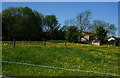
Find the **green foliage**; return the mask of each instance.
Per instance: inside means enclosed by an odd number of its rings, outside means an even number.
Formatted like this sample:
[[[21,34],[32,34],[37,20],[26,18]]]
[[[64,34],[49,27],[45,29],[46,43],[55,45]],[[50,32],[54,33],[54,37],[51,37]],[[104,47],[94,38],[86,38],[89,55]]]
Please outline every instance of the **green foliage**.
[[[91,44],[93,42],[91,41],[83,41],[80,43],[85,44]]]
[[[69,27],[68,28],[66,34],[67,39],[71,42],[77,42],[78,32],[78,28],[75,26],[71,26]]]
[[[101,42],[104,42],[105,37],[106,39],[107,34],[108,30],[107,32],[103,27],[97,27],[96,30],[96,36],[98,40],[101,40]]]
[[[45,23],[46,29],[45,27],[46,31],[51,32],[56,28],[58,27],[58,21],[55,15],[49,15],[45,16]]]
[[[109,35],[114,35],[115,33],[115,31],[116,29],[114,24],[110,24],[104,21],[100,20],[94,20],[93,23],[94,24],[90,26],[90,31],[96,34],[96,37],[99,41],[100,39],[102,43],[107,43],[107,41],[106,40],[108,35],[111,36]]]
[[[65,39],[64,36],[65,33],[60,29],[60,25],[57,24],[59,23],[55,15],[48,15],[44,17],[44,16],[36,11],[31,9],[32,8],[26,7],[12,7],[7,9],[6,9],[2,11],[3,15],[2,13],[3,33],[3,40],[13,40],[15,38],[17,40],[34,40],[55,39],[55,40],[58,39]],[[43,33],[41,32],[47,32],[48,34],[47,36]]]
[[[56,40],[62,40],[67,39],[71,42],[75,42],[78,40],[76,40],[78,36],[78,31],[79,33],[80,40],[83,37],[82,32],[90,32],[97,33],[98,40],[99,39],[103,41],[103,38],[108,35],[114,35],[116,29],[114,24],[110,24],[100,20],[94,20],[92,26],[90,22],[91,16],[91,11],[88,10],[84,12],[79,13],[76,18],[77,19],[69,19],[65,21],[66,26],[62,26],[60,25],[58,20],[55,15],[47,15],[45,16],[32,9],[28,7],[11,7],[2,11],[2,29],[3,31],[2,36],[3,40],[13,40],[15,38],[17,40],[47,40],[51,39]],[[98,27],[102,27],[100,31],[98,28]],[[101,33],[101,31],[104,32],[104,33]],[[100,36],[102,37],[100,38],[99,38]],[[102,36],[101,35],[102,34]]]
[[[39,65],[47,66],[58,67],[68,69],[73,69],[87,71],[91,71],[98,72],[115,74],[119,74],[118,68],[119,70],[118,62],[119,60],[117,56],[120,55],[120,54],[118,51],[118,47],[110,46],[98,46],[82,44],[72,43],[66,43],[66,47],[65,48],[64,43],[59,42],[55,41],[56,42],[50,41],[45,44],[48,46],[44,47],[42,46],[42,42],[30,41],[19,41],[21,42],[16,42],[16,48],[12,48],[12,42],[2,42],[5,43],[9,44],[7,45],[3,45],[2,52],[3,50],[2,56],[2,60],[17,62],[32,64]],[[65,70],[43,67],[31,66],[27,65],[17,64],[11,63],[13,64],[7,63],[2,63],[2,74],[6,75],[7,76],[108,76],[110,75],[100,74],[96,74],[92,72],[73,71]],[[53,46],[54,45],[56,46]]]
[[[113,45],[114,44],[114,40],[110,40],[112,41],[106,41],[106,44],[109,45]]]
[[[108,35],[115,35],[116,28],[114,24],[110,24],[108,27]]]
[[[58,26],[58,21],[55,15],[49,15],[45,16],[45,27],[44,28],[46,32],[49,32],[49,39],[64,39],[62,35],[63,34],[64,35],[60,29],[59,30],[60,26],[59,24]]]
[[[12,7],[7,9],[6,9],[2,11],[2,16],[3,32],[3,40],[13,40],[13,38],[16,38],[16,40],[39,40],[40,38],[40,34],[42,31],[42,19],[43,17],[41,16],[44,16],[36,11],[33,11],[31,8],[27,7]]]
[[[66,40],[51,40],[46,42],[57,43],[64,43],[69,41]]]
[[[104,21],[100,20],[94,20],[93,23],[92,27],[91,25],[90,28],[91,32],[95,33],[95,32],[98,26],[99,27],[101,27],[106,30],[104,31],[107,31],[107,34],[108,36],[116,34],[115,33],[115,31],[116,29],[114,24],[110,24]]]

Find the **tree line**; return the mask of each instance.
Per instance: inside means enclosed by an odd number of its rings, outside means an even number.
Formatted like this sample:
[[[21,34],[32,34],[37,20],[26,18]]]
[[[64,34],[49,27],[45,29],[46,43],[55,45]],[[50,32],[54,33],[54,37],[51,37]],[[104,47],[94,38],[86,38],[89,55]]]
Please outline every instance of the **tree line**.
[[[81,38],[83,37],[82,32],[89,32],[94,33],[96,34],[96,38],[100,40],[104,41],[104,40],[109,34],[114,35],[116,29],[114,24],[110,24],[105,22],[106,21],[98,20],[98,19],[91,22],[92,15],[91,11],[88,10],[84,12],[79,13],[75,18],[65,20],[63,27],[62,25],[61,25],[56,17],[56,15],[46,15],[46,16],[42,14],[35,10],[30,9],[32,8],[26,7],[10,7],[2,11],[2,40],[10,40],[10,41],[14,39],[17,40],[30,40],[34,41],[47,40],[52,40],[50,39],[57,40],[66,40],[66,39],[70,41],[71,42],[78,42],[77,37]]]

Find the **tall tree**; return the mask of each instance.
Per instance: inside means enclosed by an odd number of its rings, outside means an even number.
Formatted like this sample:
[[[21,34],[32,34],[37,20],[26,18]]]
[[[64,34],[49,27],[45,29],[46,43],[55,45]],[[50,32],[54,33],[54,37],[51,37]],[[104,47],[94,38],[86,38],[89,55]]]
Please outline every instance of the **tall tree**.
[[[114,24],[110,24],[108,27],[108,36],[114,36],[115,34],[116,28]]]
[[[53,36],[53,31],[57,29],[58,30],[60,26],[58,23],[58,21],[55,15],[49,15],[45,16],[45,26],[44,27],[45,31],[49,32],[49,35],[51,39],[52,39],[54,35]]]
[[[90,28],[89,28],[91,31],[92,32],[96,33],[95,32],[98,27],[103,27],[103,30],[104,28],[107,32],[107,35],[110,36],[111,34],[111,36],[115,34],[116,28],[114,24],[110,24],[102,20],[94,20],[93,22],[93,26],[92,24]]]
[[[104,42],[107,37],[107,36],[111,34],[112,35],[116,33],[114,33],[116,29],[114,24],[110,24],[104,21],[100,20],[94,20],[93,22],[93,26],[92,24],[90,28],[93,33],[95,33],[98,40],[102,40],[101,41],[103,44]]]
[[[87,10],[87,11],[79,13],[77,16],[77,24],[79,28],[80,32],[80,38],[81,40],[82,34],[83,31],[87,31],[90,25],[91,13],[91,11]]]
[[[106,38],[108,30],[107,32],[102,26],[98,26],[96,29],[96,36],[99,41],[100,39],[103,44],[105,39]]]
[[[76,20],[71,18],[72,19],[68,19],[64,21],[65,26],[69,27],[70,26],[76,26]]]
[[[71,42],[77,42],[78,32],[78,28],[75,26],[69,26],[66,33],[66,38]]]
[[[40,14],[36,11],[33,11],[31,8],[27,7],[12,7],[7,9],[6,9],[2,11],[2,16],[3,32],[3,40],[13,40],[11,39],[16,38],[18,40],[38,40],[40,39],[40,35],[39,35],[42,31],[42,14]]]

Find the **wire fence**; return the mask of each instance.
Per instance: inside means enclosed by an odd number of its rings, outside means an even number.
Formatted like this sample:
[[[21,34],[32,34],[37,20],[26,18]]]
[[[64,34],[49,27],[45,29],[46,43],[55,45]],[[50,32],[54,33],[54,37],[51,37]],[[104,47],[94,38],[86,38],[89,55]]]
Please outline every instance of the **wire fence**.
[[[60,41],[56,40],[58,41],[14,41],[16,42],[10,41],[5,41],[3,42],[3,46],[14,47],[15,44],[15,47],[50,47],[48,46],[53,47],[67,47],[71,46],[71,44],[74,46],[77,44],[80,45],[78,43],[69,43],[66,41]],[[56,67],[47,66],[39,65],[30,64],[17,62],[3,61],[0,62],[9,63],[23,64],[25,65],[34,66],[36,66],[45,67],[57,69],[67,70],[74,71],[88,72],[96,73],[100,74],[104,74],[116,76],[120,76],[120,75],[112,74],[105,73],[99,72],[87,71],[72,69],[68,69]]]
[[[5,61],[0,61],[0,62],[7,63],[17,64],[24,65],[33,66],[38,67],[42,67],[56,69],[65,70],[72,71],[76,71],[83,72],[92,73],[101,74],[115,76],[119,76],[120,78],[120,75],[116,74],[107,73],[99,72],[91,71],[87,71],[75,69],[63,68],[50,66],[38,65],[25,63],[17,62]]]
[[[69,45],[71,44],[66,41],[60,41],[62,40],[58,41],[59,40],[55,41],[4,41],[2,46],[9,46],[14,48],[17,47],[64,47],[71,46]]]
[[[93,46],[93,47],[97,45],[87,44],[79,43],[75,43],[69,42],[65,40],[50,40],[48,41],[3,41],[2,43],[2,47],[7,47],[11,48],[20,47],[72,47],[79,48],[83,46],[85,47],[92,46]],[[116,47],[118,46],[110,45],[102,45],[101,46],[110,47],[113,46],[111,47]]]

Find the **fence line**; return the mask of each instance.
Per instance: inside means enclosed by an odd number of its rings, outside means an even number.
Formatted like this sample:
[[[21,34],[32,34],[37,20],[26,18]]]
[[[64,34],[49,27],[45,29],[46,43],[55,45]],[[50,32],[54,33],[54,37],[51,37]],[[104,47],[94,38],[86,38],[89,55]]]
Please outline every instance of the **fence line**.
[[[15,41],[15,40],[11,41],[11,44],[7,44],[6,42],[3,43],[4,46],[11,45],[12,47],[15,48],[15,47],[26,46],[26,47],[34,47],[34,46],[37,46],[37,47],[46,47],[50,45],[52,46],[55,47],[55,46],[67,47],[67,45],[69,46],[69,44],[67,44],[67,42],[62,42],[63,44],[52,43],[52,42],[49,43],[50,42],[45,40],[44,41],[35,41],[35,42],[37,42],[37,44],[33,44],[34,41],[21,41],[21,43],[19,43],[20,41]],[[58,43],[61,43],[61,42],[58,42]],[[25,42],[25,43],[24,42]],[[51,43],[51,44],[50,44]]]
[[[42,67],[50,68],[63,70],[76,71],[85,72],[89,72],[93,73],[102,74],[114,76],[120,76],[120,75],[107,73],[98,72],[92,71],[86,71],[75,69],[70,69],[57,67],[48,66],[40,65],[31,64],[18,62],[5,61],[0,61],[1,62],[7,63],[11,63],[18,64],[31,66]]]

